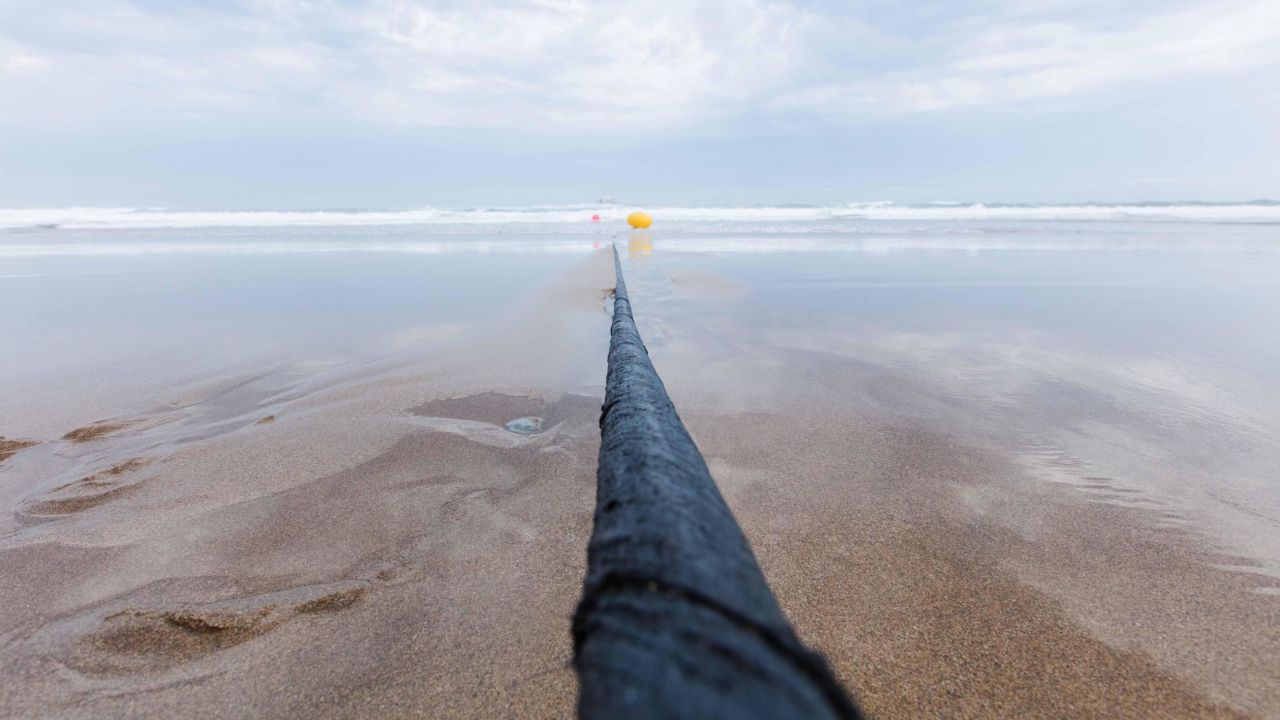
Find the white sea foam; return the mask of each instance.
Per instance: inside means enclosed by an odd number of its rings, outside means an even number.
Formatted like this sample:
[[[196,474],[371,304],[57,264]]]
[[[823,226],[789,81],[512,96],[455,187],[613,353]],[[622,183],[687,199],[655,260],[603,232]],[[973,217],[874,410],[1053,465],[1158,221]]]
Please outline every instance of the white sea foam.
[[[119,242],[115,241],[28,243],[0,243],[0,257],[105,256],[179,255],[267,255],[333,253],[390,253],[439,255],[444,254],[565,254],[590,252],[603,245],[587,241],[461,241],[350,242],[322,242],[300,241],[276,242]]]
[[[444,226],[581,226],[591,223],[591,215],[598,214],[604,224],[619,224],[633,208],[621,206],[569,205],[515,208],[377,210],[343,211],[183,211],[152,208],[108,208],[86,207],[32,209],[0,209],[0,228],[110,229],[258,227]],[[946,221],[951,220],[991,221],[1012,220],[1043,221],[1135,221],[1280,222],[1280,204],[1266,203],[1240,204],[1050,205],[998,205],[939,203],[924,205],[905,205],[883,202],[825,206],[739,207],[666,207],[646,208],[661,223],[827,223],[862,220]]]
[[[642,247],[646,250],[656,245],[671,251],[726,254],[853,253],[879,255],[897,251],[920,250],[974,253],[993,250],[1080,251],[1158,250],[1168,252],[1280,252],[1280,248],[1271,238],[1225,238],[1204,233],[1172,238],[1154,232],[1146,235],[1096,236],[1081,235],[1028,237],[1013,235],[929,235],[911,234],[858,237],[771,235],[653,237],[647,234]],[[539,239],[464,239],[387,241],[303,240],[256,242],[248,241],[121,241],[0,243],[0,259],[69,256],[221,255],[265,255],[354,253],[426,255],[463,254],[525,255],[530,254],[582,254],[615,244],[626,254],[637,248],[625,234],[617,238]],[[28,275],[0,275],[0,279],[12,279]]]

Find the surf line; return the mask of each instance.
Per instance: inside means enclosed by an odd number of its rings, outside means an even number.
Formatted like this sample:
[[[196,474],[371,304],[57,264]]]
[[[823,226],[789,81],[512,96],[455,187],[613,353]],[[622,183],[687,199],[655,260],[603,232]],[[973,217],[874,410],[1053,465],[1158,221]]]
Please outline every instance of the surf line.
[[[596,505],[583,593],[573,619],[574,662],[579,678],[578,717],[587,720],[619,718],[863,718],[822,657],[802,644],[782,613],[737,522],[719,492],[703,458],[680,419],[654,367],[634,320],[616,244],[613,249],[616,278],[605,399],[600,420],[602,441],[598,460]]]

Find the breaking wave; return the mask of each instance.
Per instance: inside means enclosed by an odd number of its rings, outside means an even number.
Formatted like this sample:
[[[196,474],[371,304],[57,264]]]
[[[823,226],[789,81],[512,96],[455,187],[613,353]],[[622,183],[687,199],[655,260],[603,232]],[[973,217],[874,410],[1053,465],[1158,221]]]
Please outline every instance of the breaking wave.
[[[591,222],[592,215],[599,215],[602,223],[619,224],[634,207],[586,204],[502,208],[312,211],[256,210],[192,211],[157,208],[118,208],[78,207],[42,209],[0,209],[0,229],[96,229],[405,226],[579,226]],[[1153,204],[1008,205],[941,203],[915,205],[881,202],[820,206],[699,207],[645,207],[661,223],[815,223],[827,226],[845,221],[905,220],[926,222],[956,220],[983,221],[1019,220],[1032,221],[1183,221],[1249,223],[1280,223],[1280,203],[1264,202],[1230,204],[1197,203]]]

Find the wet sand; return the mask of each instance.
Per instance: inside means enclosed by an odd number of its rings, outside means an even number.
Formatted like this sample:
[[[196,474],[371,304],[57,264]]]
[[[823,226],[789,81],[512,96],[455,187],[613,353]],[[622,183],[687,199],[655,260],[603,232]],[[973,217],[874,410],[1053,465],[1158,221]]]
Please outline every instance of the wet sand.
[[[11,439],[0,437],[0,462],[2,462],[18,452],[29,447],[39,444],[38,441]]]
[[[1180,469],[1174,464],[1193,447],[1219,448],[1212,460],[1224,477],[1238,471],[1221,449],[1273,451],[1276,437],[1254,432],[1247,418],[1213,425],[1166,393],[1115,400],[1110,378],[1095,372],[1082,381],[1057,369],[1052,393],[1002,390],[1019,379],[1018,357],[1000,353],[990,377],[966,345],[950,341],[918,365],[915,356],[871,332],[855,335],[826,316],[840,317],[844,304],[789,314],[760,286],[753,305],[729,276],[689,289],[686,279],[722,263],[720,259],[676,252],[630,256],[629,281],[654,362],[758,555],[777,597],[803,638],[824,653],[870,716],[888,718],[945,717],[1280,717],[1280,582],[1271,548],[1277,526],[1260,507],[1252,537],[1148,480],[1158,474],[1211,472],[1190,456]],[[1108,469],[1115,453],[1136,461],[1124,474]],[[1233,548],[1227,540],[1243,536],[1260,541]]]
[[[13,455],[0,478],[16,501],[8,508],[11,525],[0,542],[0,713],[7,717],[562,717],[572,714],[574,693],[568,620],[579,593],[591,516],[608,319],[603,300],[612,282],[611,258],[595,253],[546,281],[505,318],[443,333],[432,329],[406,340],[402,352],[373,363],[305,373],[277,372],[225,379],[140,415],[87,424]],[[512,432],[507,422],[539,417],[542,424]]]
[[[144,412],[95,423],[92,416],[14,453],[0,472],[9,518],[0,548],[0,714],[15,717],[571,717],[575,700],[568,621],[579,595],[593,506],[598,414],[608,328],[603,295],[612,282],[609,255],[597,252],[542,284],[520,307],[498,321],[404,332],[399,353],[358,365],[267,370],[218,379]],[[824,654],[872,717],[1280,717],[1280,614],[1265,563],[1217,544],[1174,504],[1082,465],[1062,465],[1048,482],[1032,461],[1058,438],[1042,433],[1031,451],[1002,417],[911,369],[789,342],[812,329],[750,311],[748,284],[701,264],[630,257],[629,286],[656,365],[754,547],[773,588],[801,636]],[[1035,405],[1051,424],[1068,420],[1073,407],[1060,399]]]
[[[1279,640],[1275,604],[1248,594],[1249,582],[1206,565],[1227,560],[1208,554],[1174,532],[1154,530],[1140,512],[1087,507],[1066,493],[1031,494],[1019,489],[1008,463],[993,454],[917,428],[855,425],[832,417],[789,422],[776,417],[694,418],[690,423],[751,540],[783,606],[808,642],[823,651],[872,717],[1245,717],[1244,706],[1267,718],[1275,712],[1278,676],[1271,658]],[[975,516],[963,500],[972,492],[1008,506],[1034,505],[1044,527],[1034,540]],[[1113,643],[1073,616],[1071,604],[1038,587],[1038,579],[1054,590],[1063,587],[1096,606],[1085,609],[1143,625],[1140,643],[1124,637]],[[1194,673],[1184,677],[1158,661],[1145,642],[1160,642],[1190,654],[1182,667]]]

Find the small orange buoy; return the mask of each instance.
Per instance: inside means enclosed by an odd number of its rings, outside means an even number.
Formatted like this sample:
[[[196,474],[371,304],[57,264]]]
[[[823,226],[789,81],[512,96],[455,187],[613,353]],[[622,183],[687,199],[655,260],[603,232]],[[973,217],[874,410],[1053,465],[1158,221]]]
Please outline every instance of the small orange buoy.
[[[628,215],[627,221],[630,226],[637,229],[645,229],[650,227],[653,221],[652,217],[648,214],[642,211],[636,211]]]

